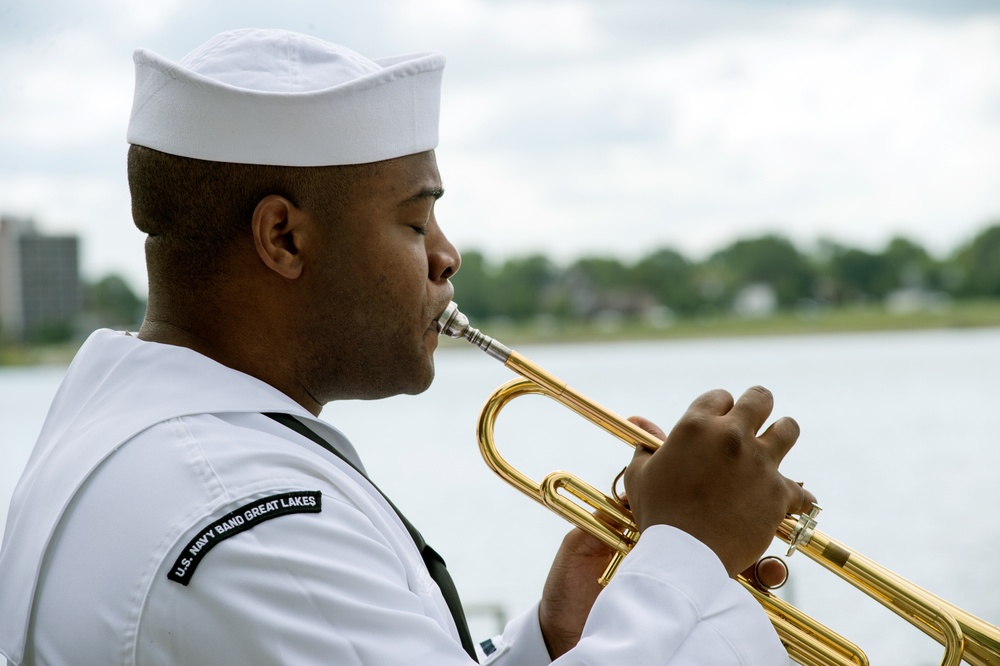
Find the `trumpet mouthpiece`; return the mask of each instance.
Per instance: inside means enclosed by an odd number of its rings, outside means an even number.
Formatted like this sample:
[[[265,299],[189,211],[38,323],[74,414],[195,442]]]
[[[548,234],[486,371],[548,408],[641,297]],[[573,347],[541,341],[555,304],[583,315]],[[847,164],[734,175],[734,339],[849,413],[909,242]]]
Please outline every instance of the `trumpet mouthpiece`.
[[[458,310],[458,305],[454,302],[450,302],[445,309],[434,322],[438,332],[451,338],[457,338],[464,337],[469,330],[470,325],[467,317]]]
[[[464,338],[488,354],[501,362],[506,363],[512,352],[509,348],[471,326],[466,316],[460,312],[455,302],[450,302],[443,312],[438,317],[434,323],[439,334],[454,338]]]

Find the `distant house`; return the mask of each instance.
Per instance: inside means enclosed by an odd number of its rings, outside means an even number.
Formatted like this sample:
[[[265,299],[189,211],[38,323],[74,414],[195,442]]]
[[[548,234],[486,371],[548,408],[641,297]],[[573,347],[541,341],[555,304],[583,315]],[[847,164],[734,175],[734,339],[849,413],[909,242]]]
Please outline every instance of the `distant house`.
[[[741,317],[754,319],[765,318],[774,314],[778,308],[778,299],[776,291],[771,285],[766,283],[756,282],[747,285],[741,288],[734,298],[732,306],[734,312]]]
[[[72,334],[76,320],[82,309],[82,288],[79,269],[79,238],[74,235],[43,235],[31,220],[0,216],[0,337],[10,340],[47,340],[66,339]]]

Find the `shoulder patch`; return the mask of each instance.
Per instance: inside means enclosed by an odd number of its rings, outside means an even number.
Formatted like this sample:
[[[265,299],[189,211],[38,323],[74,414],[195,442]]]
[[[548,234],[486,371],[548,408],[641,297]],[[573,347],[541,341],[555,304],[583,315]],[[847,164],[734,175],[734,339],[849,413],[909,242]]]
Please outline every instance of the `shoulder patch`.
[[[321,513],[321,491],[297,491],[264,497],[240,507],[202,529],[185,547],[167,575],[168,579],[186,586],[190,581],[197,566],[207,553],[216,545],[222,541],[249,529],[265,521],[292,513]]]

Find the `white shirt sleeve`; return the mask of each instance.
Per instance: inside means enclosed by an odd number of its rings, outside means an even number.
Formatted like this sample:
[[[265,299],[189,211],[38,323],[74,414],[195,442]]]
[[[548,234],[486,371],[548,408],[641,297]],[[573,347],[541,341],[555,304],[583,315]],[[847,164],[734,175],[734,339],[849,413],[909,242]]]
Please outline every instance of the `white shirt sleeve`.
[[[578,645],[551,664],[562,666],[605,664],[628,664],[686,666],[744,665],[749,666],[786,666],[788,657],[759,604],[735,581],[729,578],[721,562],[707,546],[680,530],[666,526],[647,528],[635,549],[625,558],[614,579],[597,599]],[[492,639],[492,652],[483,663],[492,666],[532,666],[550,663],[538,625],[537,607],[510,622],[501,636]]]

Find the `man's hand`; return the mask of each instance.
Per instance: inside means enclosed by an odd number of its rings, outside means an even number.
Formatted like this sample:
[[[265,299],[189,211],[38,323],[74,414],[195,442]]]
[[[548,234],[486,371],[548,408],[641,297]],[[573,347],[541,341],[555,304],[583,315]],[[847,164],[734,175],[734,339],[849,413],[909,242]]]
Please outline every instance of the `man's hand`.
[[[641,531],[653,524],[668,524],[687,532],[710,547],[733,577],[755,563],[771,542],[780,523],[786,514],[807,511],[815,500],[812,494],[778,472],[778,466],[799,435],[798,425],[790,418],[780,418],[758,436],[773,407],[772,393],[761,387],[750,388],[734,403],[731,394],[721,390],[710,391],[697,398],[668,435],[646,419],[635,417],[630,420],[666,442],[654,453],[638,448],[625,476],[625,484],[634,518]]]
[[[770,415],[774,402],[770,392],[760,386],[749,389],[734,405],[732,395],[722,390],[711,391],[696,399],[668,436],[656,424],[637,416],[629,420],[666,442],[655,454],[638,448],[624,476],[628,502],[640,531],[653,524],[667,524],[682,529],[709,546],[718,556],[731,577],[741,572],[753,579],[753,567],[774,537],[778,526],[786,514],[808,511],[815,499],[811,493],[778,473],[778,465],[799,436],[799,427],[791,418],[778,419],[758,437],[757,433]],[[611,558],[612,549],[577,528],[565,536],[546,581],[539,609],[541,630],[552,660],[576,646],[590,611],[602,587],[597,582]],[[780,584],[783,573],[764,567],[756,573],[764,585]]]
[[[611,559],[613,551],[597,539],[579,529],[573,529],[563,540],[546,580],[539,608],[539,621],[545,643],[550,655],[553,660],[574,647],[578,642],[590,611],[602,587],[598,581]]]

